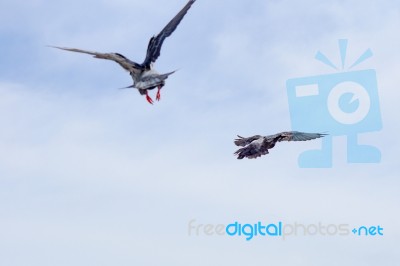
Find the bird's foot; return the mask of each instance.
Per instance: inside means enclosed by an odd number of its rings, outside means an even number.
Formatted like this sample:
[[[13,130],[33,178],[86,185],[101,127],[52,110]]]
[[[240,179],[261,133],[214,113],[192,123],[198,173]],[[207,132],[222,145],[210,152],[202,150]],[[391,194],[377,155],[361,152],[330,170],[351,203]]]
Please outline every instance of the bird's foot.
[[[153,101],[151,97],[147,94],[146,95],[146,100],[151,104],[153,104]]]
[[[161,86],[159,86],[158,89],[156,96],[156,100],[159,101],[161,97],[160,90],[161,90]]]

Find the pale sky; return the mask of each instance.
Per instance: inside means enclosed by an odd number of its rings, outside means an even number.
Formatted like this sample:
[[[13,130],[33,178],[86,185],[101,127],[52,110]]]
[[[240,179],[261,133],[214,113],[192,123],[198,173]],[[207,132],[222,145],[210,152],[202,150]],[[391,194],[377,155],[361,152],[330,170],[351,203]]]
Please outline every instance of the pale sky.
[[[129,74],[113,62],[95,59],[87,55],[52,49],[46,45],[73,47],[102,52],[118,52],[137,62],[143,62],[149,38],[160,31],[183,6],[187,0],[131,0],[93,1],[5,0],[0,3],[0,199],[0,265],[14,266],[95,265],[305,265],[345,266],[399,265],[400,256],[398,252],[400,187],[398,154],[400,145],[397,135],[400,129],[398,111],[400,55],[400,5],[398,1],[319,1],[315,0],[295,1],[284,0],[222,1],[197,0],[176,30],[165,42],[155,67],[160,73],[180,69],[168,78],[160,101],[151,106],[134,90],[117,90],[133,83]],[[319,50],[336,63],[340,62],[337,39],[348,39],[348,61],[353,61],[369,47],[374,55],[353,70],[376,69],[383,130],[359,135],[359,142],[376,146],[382,153],[381,164],[347,164],[346,159],[346,137],[336,137],[333,143],[333,167],[324,169],[300,169],[296,161],[301,152],[321,146],[320,140],[302,143],[280,143],[266,156],[253,160],[238,160],[233,156],[235,135],[273,134],[291,129],[286,83],[291,78],[338,73],[313,58]],[[353,226],[383,226],[384,236],[299,236],[286,239],[259,237],[247,242],[243,237],[188,235],[188,224],[193,218],[197,224],[227,224],[237,221],[248,223],[264,222],[346,224]]]

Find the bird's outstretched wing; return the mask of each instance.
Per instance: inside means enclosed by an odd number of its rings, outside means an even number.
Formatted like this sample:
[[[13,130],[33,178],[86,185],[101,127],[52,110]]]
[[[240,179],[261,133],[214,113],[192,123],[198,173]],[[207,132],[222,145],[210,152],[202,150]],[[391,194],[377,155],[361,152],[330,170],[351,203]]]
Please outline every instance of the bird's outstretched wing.
[[[155,62],[160,55],[161,48],[163,43],[165,39],[171,35],[177,27],[191,6],[196,0],[190,0],[176,16],[171,20],[157,36],[153,36],[150,40],[148,46],[146,57],[142,65],[144,68],[149,69],[151,64]]]
[[[80,49],[72,48],[61,47],[53,46],[49,46],[51,47],[63,50],[88,54],[92,55],[96,58],[111,60],[116,62],[117,63],[126,70],[134,74],[141,72],[144,68],[139,64],[130,60],[124,56],[120,54],[116,53],[102,53],[89,51]]]
[[[238,146],[245,146],[249,144],[253,141],[260,138],[261,137],[260,135],[256,135],[251,137],[246,138],[241,136],[237,135],[238,138],[234,140],[235,145]]]
[[[294,131],[289,131],[287,132],[283,132],[270,136],[268,136],[272,138],[277,140],[275,141],[306,141],[314,139],[323,137],[328,134],[322,133],[309,133]]]

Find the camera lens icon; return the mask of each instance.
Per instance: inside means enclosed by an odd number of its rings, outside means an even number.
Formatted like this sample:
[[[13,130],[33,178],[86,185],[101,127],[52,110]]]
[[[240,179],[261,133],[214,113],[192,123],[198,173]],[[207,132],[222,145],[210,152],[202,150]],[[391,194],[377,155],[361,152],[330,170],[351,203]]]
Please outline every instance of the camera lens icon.
[[[352,134],[358,134],[366,132],[379,131],[382,127],[382,123],[380,111],[376,75],[375,70],[363,70],[359,71],[345,72],[331,74],[290,79],[287,82],[287,88],[292,129],[302,131],[327,131],[332,136],[340,136]]]
[[[342,124],[349,125],[357,124],[365,119],[369,112],[371,106],[371,102],[369,94],[365,88],[358,83],[349,81],[345,81],[347,82],[342,82],[335,86],[330,92],[328,96],[327,103],[328,110],[333,119]]]

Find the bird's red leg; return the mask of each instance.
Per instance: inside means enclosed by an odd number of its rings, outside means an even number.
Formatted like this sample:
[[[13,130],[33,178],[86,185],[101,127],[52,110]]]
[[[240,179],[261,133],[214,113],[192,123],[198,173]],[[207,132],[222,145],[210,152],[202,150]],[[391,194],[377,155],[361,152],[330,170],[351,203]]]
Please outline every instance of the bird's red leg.
[[[151,104],[153,104],[153,102],[152,98],[148,95],[148,91],[146,89],[146,100]]]
[[[158,86],[158,92],[157,90],[156,100],[159,101],[161,97],[160,92],[160,91],[162,87],[163,86]]]

